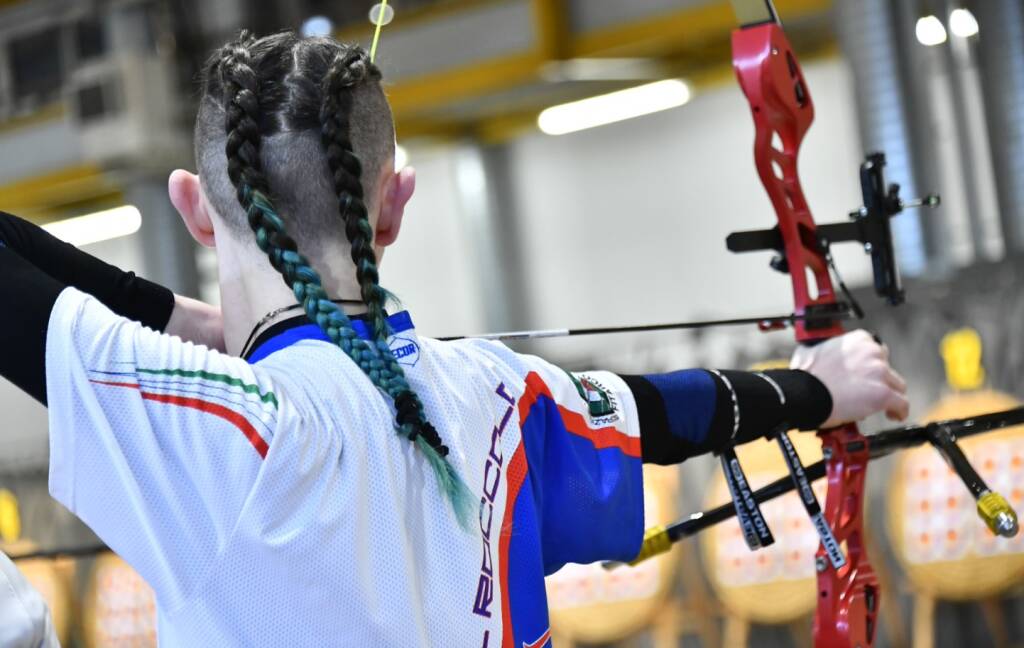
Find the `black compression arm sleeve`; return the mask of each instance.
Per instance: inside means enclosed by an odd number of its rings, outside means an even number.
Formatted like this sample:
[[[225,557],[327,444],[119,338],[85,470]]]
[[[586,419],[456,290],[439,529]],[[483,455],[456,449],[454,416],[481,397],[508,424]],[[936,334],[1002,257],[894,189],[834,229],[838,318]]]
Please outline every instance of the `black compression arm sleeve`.
[[[826,387],[811,374],[796,370],[776,370],[757,372],[691,370],[655,376],[622,376],[634,395],[638,409],[643,458],[644,462],[670,465],[704,453],[717,451],[734,444],[742,444],[771,433],[781,426],[809,430],[817,429],[831,414],[832,398]]]
[[[0,211],[0,240],[24,259],[61,284],[74,287],[95,297],[117,314],[139,322],[155,330],[162,331],[166,326],[174,306],[174,295],[170,290],[106,263],[58,239],[39,227],[15,216]]]
[[[0,336],[5,348],[0,355],[0,374],[40,402],[46,405],[45,376],[45,354],[47,329],[50,315],[57,298],[65,286],[24,259],[8,247],[0,245],[0,303],[5,304],[6,314],[0,318]]]

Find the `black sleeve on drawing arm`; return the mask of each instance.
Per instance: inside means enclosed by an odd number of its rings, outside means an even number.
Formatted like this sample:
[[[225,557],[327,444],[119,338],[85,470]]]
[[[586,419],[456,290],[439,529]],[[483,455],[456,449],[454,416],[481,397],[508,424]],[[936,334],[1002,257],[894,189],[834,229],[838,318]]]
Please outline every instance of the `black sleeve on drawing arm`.
[[[4,349],[0,352],[0,374],[40,402],[46,405],[45,378],[45,354],[47,329],[50,315],[58,296],[65,286],[24,259],[11,249],[0,243],[0,302],[3,306],[3,313],[0,317],[0,341]]]
[[[170,290],[106,263],[58,239],[36,225],[12,215],[0,211],[0,240],[24,259],[61,284],[74,287],[93,296],[117,314],[139,322],[157,331],[162,331],[166,326],[174,306],[174,295]]]

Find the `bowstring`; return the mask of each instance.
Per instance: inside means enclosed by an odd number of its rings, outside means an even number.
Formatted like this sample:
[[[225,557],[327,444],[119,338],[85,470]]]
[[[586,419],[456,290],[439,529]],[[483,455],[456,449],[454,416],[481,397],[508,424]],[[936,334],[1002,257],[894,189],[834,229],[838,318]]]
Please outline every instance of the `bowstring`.
[[[370,50],[370,59],[371,63],[374,63],[377,49],[384,22],[384,18],[388,5],[388,0],[382,0],[379,6],[380,7],[375,25],[375,30]]]

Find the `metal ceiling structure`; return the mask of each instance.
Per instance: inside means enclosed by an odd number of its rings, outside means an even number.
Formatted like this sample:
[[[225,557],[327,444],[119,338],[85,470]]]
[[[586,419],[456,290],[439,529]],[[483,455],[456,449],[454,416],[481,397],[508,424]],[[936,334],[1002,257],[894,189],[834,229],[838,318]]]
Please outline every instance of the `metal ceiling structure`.
[[[454,0],[404,12],[397,2],[395,21],[385,29],[379,60],[390,87],[389,94],[402,139],[432,134],[472,136],[488,141],[504,139],[532,127],[538,111],[548,106],[656,79],[681,76],[697,87],[732,79],[728,42],[735,19],[727,2],[699,0],[647,0],[626,3],[612,0]],[[829,0],[783,0],[778,4],[801,51],[808,57],[834,51]],[[339,31],[340,40],[368,43],[373,28],[368,22]]]
[[[657,79],[684,77],[696,89],[731,79],[729,36],[734,20],[729,4],[721,0],[391,0],[397,14],[385,29],[379,55],[401,140],[420,137],[472,139],[485,142],[502,141],[534,128],[539,111],[551,105]],[[150,147],[137,150],[137,159],[104,160],[81,143],[83,127],[76,119],[75,95],[81,74],[72,55],[63,91],[35,103],[4,104],[5,55],[11,41],[36,28],[61,26],[65,46],[73,45],[76,25],[89,11],[115,25],[119,15],[142,8],[154,14],[152,64],[166,67],[162,75],[177,80],[180,98],[192,94],[190,82],[206,51],[242,25],[269,31],[283,27],[299,28],[304,20],[323,11],[340,26],[337,36],[344,41],[369,43],[372,29],[366,10],[373,2],[340,3],[234,0],[206,4],[191,0],[111,1],[92,6],[67,0],[0,0],[0,143],[9,150],[25,148],[25,156],[15,156],[12,169],[0,168],[0,203],[43,221],[122,200],[121,172],[144,163],[154,164],[182,154],[164,155]],[[835,51],[831,17],[832,0],[779,0],[779,9],[787,18],[787,29],[805,58]],[[188,141],[191,105],[182,100],[181,115],[149,130]],[[124,121],[161,107],[149,102],[121,106]],[[114,37],[106,57],[112,70],[121,58],[139,55],[119,49],[121,37]],[[150,96],[150,90],[140,88],[126,98]]]

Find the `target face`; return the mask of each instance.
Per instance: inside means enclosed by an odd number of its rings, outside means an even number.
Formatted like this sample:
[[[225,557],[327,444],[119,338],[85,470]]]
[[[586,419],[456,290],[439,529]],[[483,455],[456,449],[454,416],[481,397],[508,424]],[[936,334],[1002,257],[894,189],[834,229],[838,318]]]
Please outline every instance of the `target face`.
[[[100,556],[95,563],[91,577],[84,612],[85,637],[87,645],[93,648],[155,648],[157,644],[157,620],[155,595],[150,587],[130,566],[117,556],[110,554]]]
[[[708,578],[716,594],[732,616],[749,622],[779,624],[794,621],[812,612],[816,604],[815,557],[819,544],[819,538],[797,493],[793,492],[761,504],[762,513],[776,541],[769,547],[751,551],[744,540],[738,521],[731,518],[701,534],[700,541]],[[752,489],[756,489],[789,474],[777,443],[759,439],[736,449]],[[815,435],[791,433],[789,437],[806,466],[821,458],[820,442]],[[715,471],[704,504],[707,509],[730,501],[729,491],[720,471]],[[822,506],[825,500],[826,480],[812,483],[812,488]]]
[[[958,476],[932,447],[921,447],[900,454],[887,497],[889,540],[915,591],[953,600],[971,600],[997,594],[1024,581],[1024,534],[1009,539],[995,536],[978,516],[974,499]],[[1024,431],[1017,427],[962,440],[959,444],[970,462],[990,488],[1002,494],[1018,512],[1024,510]],[[997,392],[979,391],[952,395],[942,400],[924,420],[935,420],[965,417],[1016,406],[1016,400]]]

